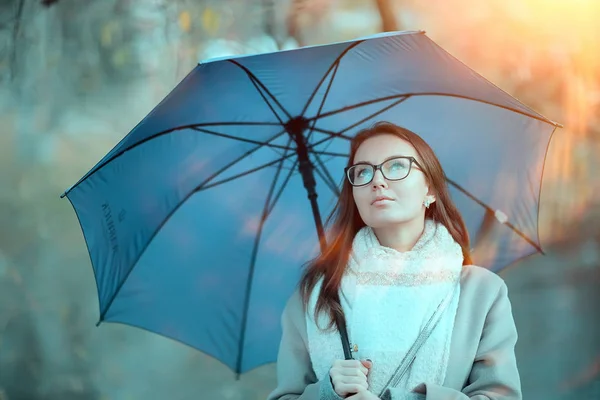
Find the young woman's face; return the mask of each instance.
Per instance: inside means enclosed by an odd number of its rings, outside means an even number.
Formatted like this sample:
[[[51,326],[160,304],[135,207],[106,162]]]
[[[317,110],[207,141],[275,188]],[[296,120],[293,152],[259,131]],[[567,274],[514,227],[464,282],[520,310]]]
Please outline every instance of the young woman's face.
[[[425,209],[424,202],[426,198],[435,201],[434,197],[429,195],[429,188],[424,174],[413,162],[409,174],[404,179],[395,181],[385,179],[380,170],[375,171],[372,182],[363,186],[353,187],[353,197],[359,213],[365,224],[373,228],[381,228],[409,222],[419,218],[424,219]],[[393,157],[402,156],[412,156],[420,162],[415,149],[410,143],[392,134],[381,134],[365,140],[359,147],[352,163],[367,162],[376,166]],[[389,170],[404,168],[403,159],[398,164],[392,163]],[[387,197],[387,200],[376,201],[379,196]]]

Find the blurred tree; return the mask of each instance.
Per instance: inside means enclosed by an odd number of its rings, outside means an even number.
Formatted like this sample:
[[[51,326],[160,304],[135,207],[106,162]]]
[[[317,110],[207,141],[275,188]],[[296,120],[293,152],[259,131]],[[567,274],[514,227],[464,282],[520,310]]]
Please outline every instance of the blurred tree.
[[[91,380],[90,364],[77,353],[85,343],[84,329],[79,319],[82,314],[79,303],[75,302],[62,321],[57,321],[67,344],[68,353],[61,358],[46,358],[57,338],[50,332],[56,327],[43,324],[54,314],[47,304],[57,303],[56,299],[50,299],[43,306],[36,299],[40,294],[33,291],[40,285],[40,274],[44,269],[43,255],[46,242],[40,234],[41,219],[34,217],[40,213],[29,211],[42,206],[40,200],[19,196],[17,191],[11,191],[0,197],[0,225],[13,227],[0,231],[0,253],[6,256],[6,265],[0,273],[0,303],[2,307],[0,314],[0,385],[7,399],[51,399],[58,398],[67,400],[94,399],[98,396]],[[4,168],[0,177],[12,187],[31,180],[34,170],[20,171]],[[51,190],[46,183],[37,182],[40,191]],[[39,318],[46,313],[46,319]],[[76,299],[66,299],[68,303]]]
[[[302,20],[307,20],[313,23],[321,18],[325,15],[326,11],[333,8],[334,0],[291,0],[291,4],[288,10],[286,21],[288,35],[294,38],[300,46],[306,45],[303,35],[303,26],[308,23]],[[386,0],[373,0],[380,17],[380,30],[383,32],[403,30],[400,25],[396,14],[398,9],[398,1]],[[271,9],[271,5],[275,3],[271,0],[264,0],[266,10]],[[272,26],[267,22],[268,32],[272,31]]]
[[[263,20],[264,30],[266,34],[274,38],[279,49],[281,48],[281,42],[278,38],[276,30],[276,25],[275,0],[262,0],[262,10]]]
[[[17,68],[17,44],[19,36],[21,32],[23,10],[25,1],[21,0],[12,1],[8,0],[8,1],[3,2],[0,15],[11,15],[7,22],[4,22],[2,28],[6,29],[10,28],[12,32],[11,34],[9,60],[8,65],[9,79],[13,79]],[[5,49],[5,54],[8,54]]]
[[[7,399],[39,399],[42,380],[41,374],[43,366],[43,361],[40,346],[40,339],[35,329],[31,313],[19,311],[3,314],[4,319],[8,320],[4,323],[2,335],[2,350],[0,354],[0,386],[5,393]],[[0,298],[8,295],[20,297],[19,301],[24,301],[20,292],[13,287],[6,281],[0,281],[0,286],[3,294]]]
[[[381,31],[384,32],[397,31],[401,30],[398,23],[395,13],[394,5],[392,4],[392,0],[375,0],[379,13],[381,21]]]

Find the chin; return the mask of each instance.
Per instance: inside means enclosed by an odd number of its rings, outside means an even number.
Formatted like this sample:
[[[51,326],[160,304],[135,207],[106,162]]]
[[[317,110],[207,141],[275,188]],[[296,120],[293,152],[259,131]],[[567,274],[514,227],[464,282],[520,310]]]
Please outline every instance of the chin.
[[[381,228],[391,227],[404,224],[413,220],[416,217],[400,216],[385,216],[381,215],[373,218],[369,218],[365,223],[369,226],[376,229]]]

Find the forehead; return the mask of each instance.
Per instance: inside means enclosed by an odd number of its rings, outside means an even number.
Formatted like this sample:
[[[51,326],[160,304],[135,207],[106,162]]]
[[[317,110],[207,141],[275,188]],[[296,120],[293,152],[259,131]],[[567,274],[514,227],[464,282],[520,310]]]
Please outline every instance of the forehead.
[[[380,134],[365,140],[358,148],[354,158],[353,163],[365,161],[374,164],[378,164],[382,162],[386,159],[393,156],[412,156],[417,158],[417,153],[413,146],[405,140],[393,134]]]

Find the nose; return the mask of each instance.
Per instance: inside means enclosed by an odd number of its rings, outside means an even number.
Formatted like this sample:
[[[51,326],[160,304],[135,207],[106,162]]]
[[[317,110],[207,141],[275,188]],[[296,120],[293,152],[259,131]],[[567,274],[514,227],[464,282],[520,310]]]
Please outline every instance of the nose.
[[[373,189],[375,190],[379,188],[387,188],[387,182],[383,176],[382,172],[380,170],[376,170],[372,181],[371,184]]]

